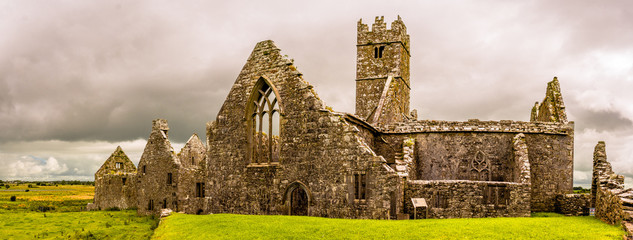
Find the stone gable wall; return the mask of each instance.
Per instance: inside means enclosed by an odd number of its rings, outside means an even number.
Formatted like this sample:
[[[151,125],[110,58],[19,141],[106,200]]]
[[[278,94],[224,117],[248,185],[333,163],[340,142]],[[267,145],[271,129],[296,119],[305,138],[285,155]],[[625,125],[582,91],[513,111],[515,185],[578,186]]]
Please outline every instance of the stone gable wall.
[[[204,197],[197,195],[197,183],[206,183],[205,179],[207,170],[206,157],[206,148],[195,133],[187,142],[178,155],[180,162],[180,168],[178,169],[177,190],[178,206],[178,210],[190,214],[207,213],[207,202],[206,198],[209,197],[205,192]]]
[[[94,204],[90,207],[93,209],[102,209],[115,208],[124,209],[136,207],[137,196],[136,195],[136,168],[133,163],[122,150],[119,145],[116,149],[95,174],[95,189]],[[115,163],[121,163],[121,167],[117,168]]]
[[[258,43],[235,83],[215,121],[208,124],[208,192],[213,199],[208,202],[210,212],[222,212],[248,214],[287,214],[289,210],[287,191],[291,185],[298,183],[307,188],[310,198],[309,215],[313,216],[355,218],[385,218],[389,216],[390,191],[396,189],[397,179],[381,157],[376,156],[363,139],[359,130],[346,120],[344,115],[327,110],[310,85],[303,79],[290,60],[283,58],[271,40]],[[281,111],[280,124],[280,162],[271,164],[251,164],[247,156],[246,103],[255,84],[262,77],[267,78],[279,94],[278,98]],[[367,200],[362,203],[355,203],[353,195],[353,174],[363,172],[367,178]]]
[[[154,120],[152,129],[146,146],[139,162],[137,177],[137,185],[138,189],[137,198],[138,213],[144,215],[153,214],[157,215],[163,206],[163,202],[166,201],[166,208],[179,211],[176,193],[177,191],[180,163],[168,139],[167,132],[168,129],[166,120]],[[168,173],[172,173],[172,184],[167,183]],[[151,199],[153,202],[153,209],[149,211],[149,205]]]

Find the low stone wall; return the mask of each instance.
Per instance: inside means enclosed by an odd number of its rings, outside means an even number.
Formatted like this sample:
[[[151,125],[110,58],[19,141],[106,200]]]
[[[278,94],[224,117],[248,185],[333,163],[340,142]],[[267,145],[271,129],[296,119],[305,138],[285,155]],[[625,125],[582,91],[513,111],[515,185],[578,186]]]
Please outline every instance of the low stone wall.
[[[556,212],[559,213],[572,216],[585,216],[589,215],[589,210],[591,202],[591,194],[560,194],[556,196]]]
[[[620,198],[609,190],[602,188],[598,185],[595,207],[596,205],[596,217],[607,223],[612,225],[619,224],[622,222],[624,215]]]
[[[425,181],[424,180],[407,181],[404,193],[405,208],[405,212],[413,216],[413,209],[411,198],[425,198],[428,205],[428,214],[427,218],[470,218],[493,217],[526,217],[530,216],[530,183],[480,181],[452,180]]]

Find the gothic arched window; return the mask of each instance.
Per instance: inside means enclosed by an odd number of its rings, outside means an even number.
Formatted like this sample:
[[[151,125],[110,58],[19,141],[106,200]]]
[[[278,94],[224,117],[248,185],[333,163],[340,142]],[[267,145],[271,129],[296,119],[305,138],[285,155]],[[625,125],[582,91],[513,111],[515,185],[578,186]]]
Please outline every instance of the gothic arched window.
[[[265,163],[278,162],[279,148],[280,115],[278,98],[273,87],[264,78],[260,78],[255,85],[248,104],[248,118],[247,122],[248,126],[248,150],[251,163]]]

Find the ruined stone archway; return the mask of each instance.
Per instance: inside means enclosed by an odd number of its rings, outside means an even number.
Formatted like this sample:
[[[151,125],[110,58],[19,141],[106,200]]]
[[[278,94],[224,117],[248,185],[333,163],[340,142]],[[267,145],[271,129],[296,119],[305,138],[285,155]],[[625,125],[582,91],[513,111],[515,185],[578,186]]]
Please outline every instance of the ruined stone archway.
[[[312,196],[311,192],[306,185],[298,181],[295,181],[288,186],[286,190],[283,198],[283,202],[287,209],[287,215],[301,215],[306,216],[310,215],[310,206],[312,202]]]

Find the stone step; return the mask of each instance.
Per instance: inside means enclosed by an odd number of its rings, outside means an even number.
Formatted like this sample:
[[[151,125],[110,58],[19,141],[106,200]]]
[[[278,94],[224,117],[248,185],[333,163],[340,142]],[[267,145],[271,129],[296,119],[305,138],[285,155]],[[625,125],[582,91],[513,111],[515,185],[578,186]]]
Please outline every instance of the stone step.
[[[628,211],[633,211],[633,207],[629,206],[623,206],[623,210]]]
[[[631,199],[625,198],[621,198],[621,199],[623,203],[623,205],[628,206],[633,206],[633,200]]]

